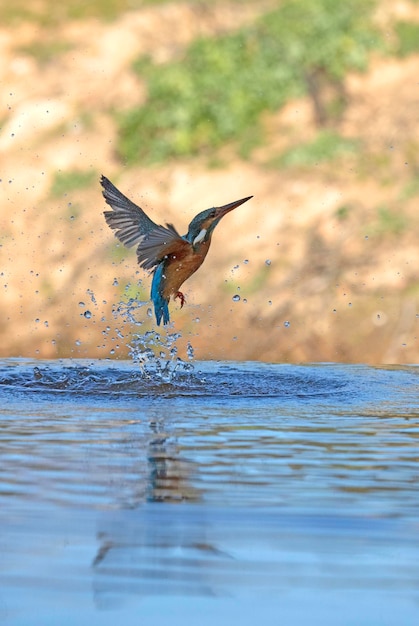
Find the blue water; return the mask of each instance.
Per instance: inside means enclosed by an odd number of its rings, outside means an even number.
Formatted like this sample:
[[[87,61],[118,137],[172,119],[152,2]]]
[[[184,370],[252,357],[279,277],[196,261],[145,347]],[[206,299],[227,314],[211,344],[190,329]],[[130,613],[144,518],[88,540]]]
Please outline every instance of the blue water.
[[[93,361],[0,360],[0,623],[13,625],[50,624],[242,624],[411,625],[419,623],[419,367],[377,367],[328,364],[299,366],[250,363],[185,363],[173,360],[168,368],[147,369],[131,362]]]

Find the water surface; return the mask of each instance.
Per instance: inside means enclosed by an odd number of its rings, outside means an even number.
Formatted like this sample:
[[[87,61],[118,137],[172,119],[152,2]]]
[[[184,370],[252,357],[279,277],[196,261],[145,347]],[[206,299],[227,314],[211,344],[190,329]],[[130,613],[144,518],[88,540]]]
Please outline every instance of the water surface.
[[[419,614],[419,369],[415,367],[376,368],[363,366],[317,365],[296,366],[249,363],[195,363],[193,368],[181,362],[167,371],[147,371],[130,362],[94,361],[32,361],[19,359],[0,362],[0,624],[158,624],[255,624],[418,624]]]

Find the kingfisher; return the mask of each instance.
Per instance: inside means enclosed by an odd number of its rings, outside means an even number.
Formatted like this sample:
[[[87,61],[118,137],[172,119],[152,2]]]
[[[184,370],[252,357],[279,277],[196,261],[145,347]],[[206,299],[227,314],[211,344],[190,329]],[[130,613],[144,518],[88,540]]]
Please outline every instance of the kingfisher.
[[[209,250],[212,234],[219,221],[229,212],[251,199],[252,195],[222,206],[205,210],[196,215],[189,225],[187,234],[181,236],[172,224],[159,225],[149,218],[145,212],[116,188],[110,180],[102,175],[101,180],[102,192],[106,202],[112,209],[104,212],[106,223],[115,231],[115,235],[127,248],[137,245],[137,259],[141,268],[153,271],[151,290],[151,300],[153,301],[157,325],[169,323],[170,319],[168,304],[171,297],[179,298],[181,309],[185,302],[185,296],[178,288],[201,266]]]

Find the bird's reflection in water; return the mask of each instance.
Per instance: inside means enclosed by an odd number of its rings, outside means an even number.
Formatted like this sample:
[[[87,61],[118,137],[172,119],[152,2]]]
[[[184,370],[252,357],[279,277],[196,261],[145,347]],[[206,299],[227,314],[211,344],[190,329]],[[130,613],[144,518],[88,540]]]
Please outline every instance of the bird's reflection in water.
[[[156,435],[151,440],[148,447],[149,483],[148,500],[152,502],[179,502],[184,500],[195,501],[200,499],[199,491],[188,482],[188,478],[194,470],[192,463],[183,458],[178,446],[164,430],[164,420],[150,421],[150,429]]]
[[[134,488],[135,494],[128,507],[123,507],[117,512],[101,518],[101,524],[106,521],[106,526],[99,529],[97,533],[99,547],[92,564],[94,572],[94,587],[96,603],[103,608],[118,604],[126,594],[187,593],[212,594],[213,590],[202,570],[202,564],[208,557],[217,558],[218,550],[207,540],[205,514],[189,519],[189,514],[185,509],[185,517],[175,505],[186,501],[195,503],[201,500],[200,490],[192,485],[189,479],[196,469],[192,463],[183,457],[178,445],[167,430],[164,418],[156,415],[149,420],[151,436],[147,446],[147,487]]]

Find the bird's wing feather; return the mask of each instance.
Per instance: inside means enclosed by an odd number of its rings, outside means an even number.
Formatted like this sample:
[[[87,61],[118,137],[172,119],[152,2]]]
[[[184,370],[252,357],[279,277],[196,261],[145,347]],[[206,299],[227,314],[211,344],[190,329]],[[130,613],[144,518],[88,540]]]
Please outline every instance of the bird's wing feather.
[[[115,230],[115,235],[125,246],[130,247],[141,242],[145,235],[154,229],[159,228],[157,224],[147,216],[145,212],[123,194],[103,175],[101,178],[101,184],[103,188],[103,195],[107,203],[113,209],[110,211],[105,211],[104,214],[106,221],[110,227]]]
[[[162,226],[158,226],[148,233],[139,244],[137,250],[138,263],[145,269],[150,269],[159,263],[166,257],[175,253],[177,258],[181,259],[189,252],[191,245],[187,240],[178,233],[172,224],[167,224],[166,227]]]

